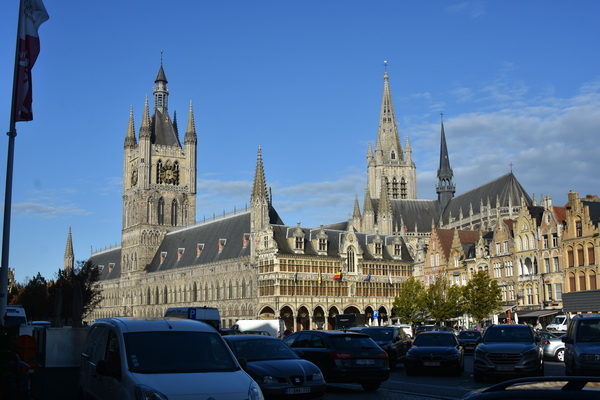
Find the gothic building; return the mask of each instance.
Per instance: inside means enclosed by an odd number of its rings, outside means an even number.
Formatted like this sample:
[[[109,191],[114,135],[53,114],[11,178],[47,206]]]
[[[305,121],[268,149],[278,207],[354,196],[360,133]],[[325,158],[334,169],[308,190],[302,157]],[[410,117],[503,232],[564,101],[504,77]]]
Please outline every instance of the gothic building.
[[[408,277],[420,274],[431,230],[437,228],[481,229],[494,227],[498,221],[517,215],[521,204],[531,204],[530,197],[511,173],[456,197],[443,122],[441,126],[437,200],[417,199],[415,165],[408,136],[402,148],[393,105],[388,73],[384,73],[383,92],[376,144],[367,149],[367,184],[362,210],[356,198],[352,217],[347,221],[316,227],[286,226],[273,206],[265,175],[262,150],[259,146],[249,208],[201,222],[195,222],[197,136],[191,104],[182,145],[176,118],[169,115],[167,78],[161,64],[155,83],[153,115],[146,98],[140,127],[137,134],[131,110],[124,145],[122,238],[120,246],[93,253],[90,260],[101,268],[100,283],[104,298],[90,318],[120,315],[162,316],[168,306],[203,305],[220,307],[224,327],[244,318],[282,318],[290,329],[331,328],[335,314],[343,313],[364,313],[370,318],[378,313],[379,324],[391,318],[393,300],[401,282]]]

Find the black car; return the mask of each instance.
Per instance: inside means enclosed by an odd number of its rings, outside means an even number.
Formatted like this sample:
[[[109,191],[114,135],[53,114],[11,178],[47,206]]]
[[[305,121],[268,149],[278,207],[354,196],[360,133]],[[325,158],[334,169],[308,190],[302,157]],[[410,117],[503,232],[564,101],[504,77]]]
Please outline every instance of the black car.
[[[499,375],[543,376],[544,372],[543,353],[540,338],[536,336],[532,328],[526,325],[492,325],[486,329],[480,344],[476,347],[474,357],[473,375],[476,382],[482,381],[484,376]]]
[[[474,330],[466,330],[460,332],[457,337],[460,344],[463,348],[465,352],[472,352],[480,341],[482,337],[481,332]]]
[[[223,337],[245,370],[259,385],[266,399],[280,399],[285,398],[304,399],[322,398],[326,388],[323,376],[319,368],[312,362],[302,359],[279,339],[260,335],[233,335]]]
[[[411,340],[402,329],[398,327],[388,326],[372,326],[374,327],[354,328],[352,330],[364,333],[370,336],[381,348],[387,352],[389,359],[389,365],[394,368],[398,362],[403,359],[408,350],[412,344]]]
[[[550,377],[534,377],[522,378],[505,381],[487,388],[482,389],[469,393],[463,397],[463,400],[517,400],[521,399],[534,400],[561,400],[565,399],[574,400],[584,399],[595,400],[598,398],[598,386],[600,383],[600,378],[596,377],[580,376],[575,377],[569,376],[552,376]]]
[[[390,371],[387,353],[383,350],[366,334],[354,332],[328,331],[314,331],[308,330],[295,333],[284,339],[285,343],[297,352],[299,356],[316,364],[323,373],[327,382],[360,383],[366,391],[373,391],[378,389],[381,383],[389,378]]]
[[[416,373],[425,369],[436,369],[454,373],[456,375],[461,375],[464,369],[464,357],[463,350],[454,334],[449,332],[421,332],[415,339],[411,348],[407,353],[404,362],[407,375],[415,375]]]

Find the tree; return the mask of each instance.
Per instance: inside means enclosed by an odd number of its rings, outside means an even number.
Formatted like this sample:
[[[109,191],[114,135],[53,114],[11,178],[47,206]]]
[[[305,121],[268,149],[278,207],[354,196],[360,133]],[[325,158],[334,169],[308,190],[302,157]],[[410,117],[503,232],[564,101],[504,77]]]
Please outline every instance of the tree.
[[[400,284],[399,290],[399,294],[395,299],[393,305],[393,313],[398,316],[401,322],[412,324],[425,321],[426,311],[424,305],[424,299],[425,289],[420,281],[411,276],[406,280]]]
[[[473,317],[477,321],[481,323],[484,320],[491,314],[499,309],[502,303],[501,296],[501,290],[496,281],[490,278],[486,271],[477,271],[472,277],[464,288],[465,306],[465,312]]]
[[[462,289],[457,286],[452,286],[444,275],[438,275],[432,284],[427,288],[425,296],[425,306],[431,318],[438,323],[440,322],[457,318],[463,314],[463,296]]]
[[[46,279],[39,273],[28,281],[18,292],[15,298],[12,299],[13,304],[21,304],[25,309],[28,320],[41,320],[46,319],[49,313],[48,291]]]

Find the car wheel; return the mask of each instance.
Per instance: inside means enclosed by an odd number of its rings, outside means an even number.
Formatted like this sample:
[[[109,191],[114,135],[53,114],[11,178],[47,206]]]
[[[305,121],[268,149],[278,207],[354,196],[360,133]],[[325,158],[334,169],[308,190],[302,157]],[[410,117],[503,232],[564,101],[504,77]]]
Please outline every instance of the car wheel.
[[[555,355],[555,359],[560,362],[564,362],[564,349],[565,348],[557,350],[557,351]]]
[[[370,382],[368,383],[363,383],[361,384],[364,390],[370,392],[375,391],[380,387],[381,383],[382,382]]]

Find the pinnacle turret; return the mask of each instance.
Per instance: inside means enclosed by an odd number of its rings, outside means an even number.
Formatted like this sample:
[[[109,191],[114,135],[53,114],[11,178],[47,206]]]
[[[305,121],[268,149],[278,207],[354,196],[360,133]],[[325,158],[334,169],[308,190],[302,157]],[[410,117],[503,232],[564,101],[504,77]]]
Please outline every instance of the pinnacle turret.
[[[151,131],[150,128],[150,119],[149,108],[148,97],[146,96],[142,118],[142,120],[140,130],[140,135],[139,133],[140,138],[150,138]]]
[[[130,106],[130,111],[129,116],[128,127],[125,140],[125,147],[131,147],[136,145],[135,129],[134,125],[133,106]]]
[[[195,124],[193,109],[191,100],[190,100],[188,117],[188,121],[185,136],[185,142],[187,143],[194,142],[194,144],[197,140]]]
[[[268,195],[264,170],[262,155],[262,150],[260,146],[258,148],[256,166],[252,192],[251,199],[252,201],[263,200],[268,200]]]
[[[72,238],[71,227],[69,227],[68,235],[66,245],[64,256],[64,270],[67,271],[72,271],[74,267],[74,253],[73,249]]]

